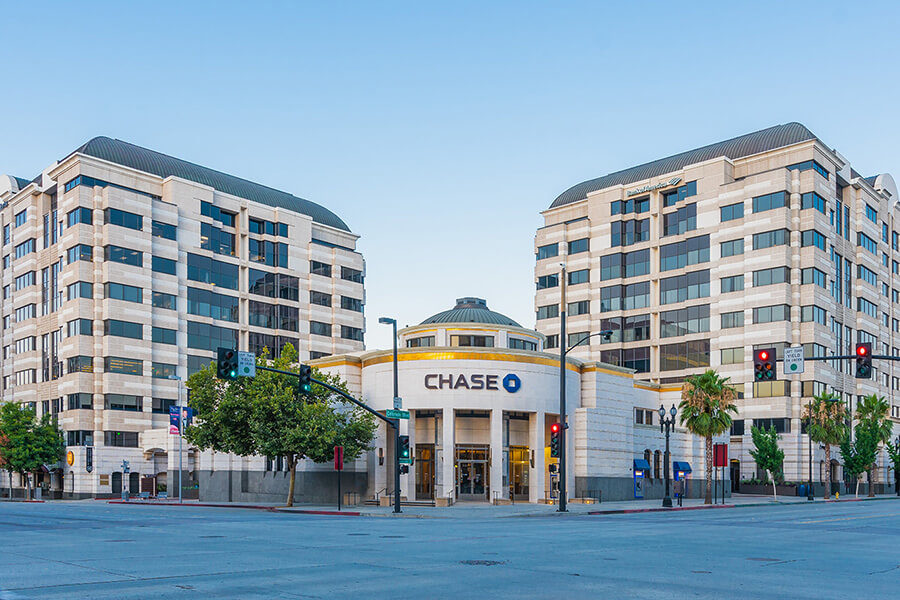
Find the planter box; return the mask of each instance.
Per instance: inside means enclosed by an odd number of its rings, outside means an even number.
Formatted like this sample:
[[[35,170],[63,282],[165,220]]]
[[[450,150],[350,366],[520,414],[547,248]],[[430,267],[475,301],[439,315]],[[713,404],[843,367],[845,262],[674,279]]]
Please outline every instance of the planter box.
[[[739,493],[745,494],[772,495],[772,484],[750,484],[741,482],[739,489]],[[798,486],[794,484],[789,485],[776,485],[776,491],[779,496],[798,496]]]

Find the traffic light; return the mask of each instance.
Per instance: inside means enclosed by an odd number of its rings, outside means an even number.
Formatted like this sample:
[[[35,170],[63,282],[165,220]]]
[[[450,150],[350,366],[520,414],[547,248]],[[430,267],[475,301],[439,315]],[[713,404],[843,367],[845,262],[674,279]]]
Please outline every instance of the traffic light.
[[[237,360],[237,352],[231,349],[219,347],[217,359],[217,377],[221,379],[232,380],[237,379],[237,371],[238,367]]]
[[[760,382],[776,380],[775,365],[775,348],[768,348],[755,351],[754,356],[754,363],[755,381]]]
[[[410,459],[410,444],[408,435],[399,435],[399,459]]]
[[[870,379],[872,372],[872,360],[871,356],[872,344],[867,342],[868,343],[860,343],[856,345],[856,378],[865,379]]]
[[[310,366],[301,364],[299,372],[299,390],[301,394],[307,395],[311,393],[312,389],[312,375]]]
[[[561,425],[558,423],[553,423],[550,428],[551,433],[550,440],[550,456],[557,459],[560,455],[560,441]]]
[[[409,465],[403,464],[404,465],[400,465],[400,474],[408,474],[409,472]]]

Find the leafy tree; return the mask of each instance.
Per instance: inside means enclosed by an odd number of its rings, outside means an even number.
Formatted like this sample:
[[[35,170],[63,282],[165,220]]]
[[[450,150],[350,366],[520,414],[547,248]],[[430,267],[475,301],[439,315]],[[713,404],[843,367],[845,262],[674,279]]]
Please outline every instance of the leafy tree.
[[[191,389],[191,406],[196,410],[197,424],[187,429],[186,438],[197,447],[246,456],[251,455],[286,456],[290,470],[290,479],[287,506],[293,506],[297,464],[301,458],[308,458],[316,462],[326,462],[333,457],[333,446],[343,445],[346,459],[353,460],[367,450],[374,436],[375,424],[371,415],[354,406],[345,405],[339,395],[314,384],[311,395],[299,396],[296,377],[259,370],[255,378],[242,378],[234,382],[224,382],[216,378],[214,364],[188,378],[188,385]],[[257,359],[257,365],[293,372],[299,372],[298,355],[292,345],[287,344],[278,359],[269,360],[266,352]],[[348,393],[345,383],[340,377],[313,370],[313,377]]]
[[[784,451],[778,447],[778,435],[775,427],[773,425],[768,431],[752,425],[751,430],[752,439],[755,449],[750,450],[750,455],[756,461],[756,465],[772,475],[773,497],[777,500],[776,480],[781,476],[784,457]]]
[[[847,412],[845,404],[841,402],[837,396],[829,392],[823,392],[815,397],[805,408],[804,419],[807,425],[807,432],[813,441],[824,445],[826,466],[825,473],[825,499],[830,498],[832,485],[831,476],[831,446],[840,445],[847,434]]]
[[[861,426],[869,429],[874,438],[876,445],[872,463],[868,466],[869,476],[869,485],[868,496],[873,498],[878,475],[877,464],[877,456],[881,444],[889,443],[892,432],[892,423],[889,418],[890,405],[884,397],[880,397],[873,393],[860,401],[857,407],[856,416]]]
[[[686,377],[682,390],[682,399],[679,405],[681,424],[694,434],[705,438],[706,460],[706,469],[705,504],[712,504],[713,437],[729,431],[732,424],[732,417],[729,413],[737,414],[737,409],[734,403],[735,389],[728,383],[729,377],[720,377],[715,370],[709,369],[703,373]]]
[[[58,462],[62,457],[65,447],[63,437],[54,420],[48,415],[44,415],[40,421],[36,420],[35,410],[26,405],[10,402],[0,407],[0,433],[5,441],[0,447],[0,455],[9,474],[10,484],[10,498],[12,494],[12,472],[17,472],[26,480],[27,498],[31,498],[31,488],[29,474],[36,472],[42,465]]]
[[[887,445],[888,454],[894,471],[895,481],[900,480],[900,443],[895,444],[889,442]]]
[[[841,443],[841,452],[845,471],[852,477],[856,479],[856,497],[858,493],[860,475],[867,470],[875,459],[878,445],[878,439],[875,431],[864,424],[859,424],[855,431],[855,439],[851,440],[849,433]]]

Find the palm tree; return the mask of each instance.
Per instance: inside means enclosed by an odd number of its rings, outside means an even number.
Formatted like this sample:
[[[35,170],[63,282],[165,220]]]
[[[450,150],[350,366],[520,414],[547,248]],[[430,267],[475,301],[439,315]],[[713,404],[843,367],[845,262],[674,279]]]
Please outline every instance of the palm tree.
[[[712,504],[712,489],[713,437],[729,431],[733,421],[730,413],[738,414],[734,401],[737,392],[729,383],[729,377],[721,377],[714,369],[708,369],[705,373],[686,376],[682,389],[682,399],[679,405],[681,424],[694,434],[705,438],[706,460],[706,473],[705,504]]]
[[[859,426],[866,427],[871,431],[878,445],[889,442],[892,432],[892,423],[888,417],[890,407],[883,397],[879,397],[874,393],[863,398],[857,405],[856,418],[859,422]],[[877,481],[877,460],[869,466],[869,488],[868,493],[869,497],[874,497],[874,487]]]
[[[824,445],[825,451],[825,499],[830,498],[832,484],[831,477],[831,446],[840,444],[847,433],[846,419],[847,415],[846,407],[835,394],[824,392],[814,397],[806,407],[803,418],[807,424],[807,433],[813,441]]]

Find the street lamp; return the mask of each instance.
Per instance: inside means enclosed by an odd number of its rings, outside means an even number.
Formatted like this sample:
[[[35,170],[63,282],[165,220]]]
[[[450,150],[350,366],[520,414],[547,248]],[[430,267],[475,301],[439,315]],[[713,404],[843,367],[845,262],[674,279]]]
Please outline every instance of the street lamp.
[[[394,469],[394,513],[400,513],[400,450],[399,419],[394,419],[395,462]],[[394,408],[399,409],[398,402],[399,398],[398,391],[398,366],[397,357],[398,353],[397,324],[396,319],[385,317],[380,317],[378,321],[381,324],[388,324],[392,325],[393,337],[393,386]]]
[[[178,502],[183,504],[183,488],[182,484],[183,462],[183,447],[184,425],[184,409],[181,403],[181,377],[173,374],[168,377],[168,379],[177,381],[178,397],[178,412],[179,434],[179,451],[178,449],[179,459],[178,486]],[[167,486],[169,484],[167,476]]]
[[[674,428],[677,411],[674,403],[669,412],[671,417],[666,419],[666,412],[662,404],[659,409],[661,432],[665,431],[666,447],[664,461],[665,495],[662,504],[663,507],[672,507],[672,500],[670,496],[670,431]]]

